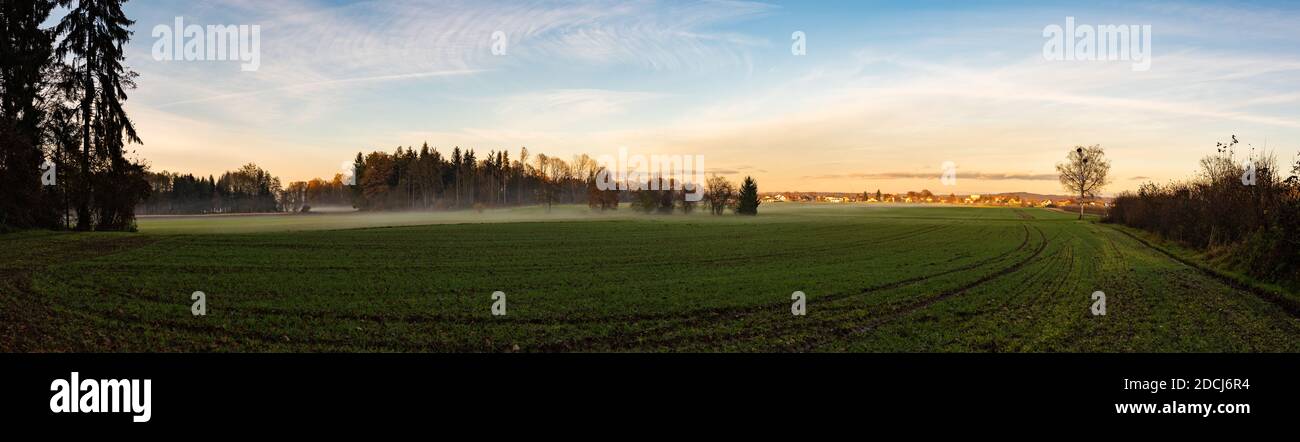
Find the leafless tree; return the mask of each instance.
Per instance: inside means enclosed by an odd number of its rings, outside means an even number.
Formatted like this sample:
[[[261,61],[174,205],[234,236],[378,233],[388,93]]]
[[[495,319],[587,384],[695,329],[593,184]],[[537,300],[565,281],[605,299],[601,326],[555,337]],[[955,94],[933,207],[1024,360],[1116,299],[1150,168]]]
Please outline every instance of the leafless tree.
[[[1068,154],[1066,162],[1056,164],[1060,182],[1067,191],[1079,195],[1080,220],[1083,219],[1085,201],[1096,196],[1102,188],[1109,184],[1108,175],[1110,168],[1110,163],[1105,157],[1103,148],[1099,145],[1091,146],[1078,146]]]
[[[706,184],[706,192],[705,197],[708,202],[710,210],[714,215],[722,215],[728,206],[733,204],[733,200],[735,197],[735,186],[725,178],[715,174],[708,178]]]

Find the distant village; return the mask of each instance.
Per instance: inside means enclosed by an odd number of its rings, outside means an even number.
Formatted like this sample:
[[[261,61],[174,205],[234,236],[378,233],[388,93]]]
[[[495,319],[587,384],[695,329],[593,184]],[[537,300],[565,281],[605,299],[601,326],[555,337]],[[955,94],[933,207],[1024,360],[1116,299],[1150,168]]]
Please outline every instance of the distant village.
[[[958,194],[937,195],[927,190],[912,192],[893,194],[877,192],[849,193],[825,192],[771,192],[761,194],[761,202],[768,203],[801,202],[806,203],[874,203],[939,204],[989,206],[1034,207],[1055,207],[1076,206],[1076,198],[1058,195],[1043,195],[1027,193],[1005,193],[984,195],[980,194],[956,195]],[[1096,198],[1085,202],[1087,206],[1102,207],[1109,207],[1110,198]]]

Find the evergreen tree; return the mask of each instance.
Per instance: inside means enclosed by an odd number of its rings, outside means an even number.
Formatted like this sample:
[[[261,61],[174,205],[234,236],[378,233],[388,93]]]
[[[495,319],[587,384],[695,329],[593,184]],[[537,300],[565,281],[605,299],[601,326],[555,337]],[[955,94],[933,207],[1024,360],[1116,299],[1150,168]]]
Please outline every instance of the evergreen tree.
[[[122,13],[123,0],[60,0],[59,4],[70,9],[54,30],[62,38],[55,52],[56,57],[71,64],[76,80],[73,86],[80,95],[80,115],[82,150],[79,165],[81,180],[77,203],[77,229],[86,231],[92,227],[92,202],[97,213],[96,228],[106,230],[129,229],[134,222],[134,206],[148,194],[148,183],[144,179],[144,167],[124,159],[124,144],[141,142],[123,107],[127,89],[133,89],[135,73],[124,66],[125,57],[124,48],[132,33],[128,27],[134,23]],[[90,180],[92,164],[104,172]]]
[[[52,59],[52,35],[39,26],[48,18],[53,5],[49,0],[7,1],[0,1],[0,190],[0,226],[21,227],[55,227],[58,217],[54,210],[57,199],[53,202],[46,200],[41,184],[42,166],[45,160],[42,148],[41,124],[45,113],[42,108],[42,88],[46,86],[45,71]]]
[[[353,204],[354,208],[360,209],[364,208],[364,197],[362,189],[363,176],[365,171],[365,160],[362,153],[358,152],[354,160],[353,167],[353,173],[350,186]]]
[[[759,203],[758,188],[755,180],[751,177],[747,176],[742,183],[739,193],[739,202],[736,209],[737,214],[744,215],[757,215]]]

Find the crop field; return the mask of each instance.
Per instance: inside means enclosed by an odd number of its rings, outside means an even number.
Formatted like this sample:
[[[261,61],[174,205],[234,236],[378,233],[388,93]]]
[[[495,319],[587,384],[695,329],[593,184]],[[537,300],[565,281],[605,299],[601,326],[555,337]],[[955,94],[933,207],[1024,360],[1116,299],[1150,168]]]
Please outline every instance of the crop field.
[[[239,352],[862,351],[873,352],[1300,352],[1300,320],[1278,304],[1191,267],[1114,228],[1045,209],[765,204],[759,217],[688,215],[593,214],[575,207],[450,214],[330,215],[142,219],[138,234],[26,232],[0,237],[0,351]],[[191,292],[206,293],[207,314],[191,314]],[[806,316],[791,314],[792,292],[806,293]],[[506,315],[493,316],[493,292],[506,293]],[[1106,315],[1093,315],[1093,292],[1105,293]]]

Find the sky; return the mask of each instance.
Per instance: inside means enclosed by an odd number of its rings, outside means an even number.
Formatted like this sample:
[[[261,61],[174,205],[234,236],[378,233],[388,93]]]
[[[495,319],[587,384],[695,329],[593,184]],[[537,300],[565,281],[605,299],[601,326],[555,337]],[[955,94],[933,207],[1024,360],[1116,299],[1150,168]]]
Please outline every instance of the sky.
[[[446,153],[456,146],[483,151],[507,149],[516,158],[521,147],[559,157],[615,155],[621,147],[634,154],[704,155],[707,170],[734,178],[754,175],[762,191],[891,192],[926,189],[943,194],[1010,192],[1064,193],[1053,169],[1075,145],[1102,145],[1113,165],[1108,194],[1193,175],[1199,159],[1232,136],[1290,162],[1300,150],[1300,6],[1294,2],[974,2],[522,1],[130,0],[125,10],[135,23],[126,63],[140,74],[127,106],[144,142],[134,150],[153,169],[215,175],[253,161],[287,182],[332,176],[358,153],[428,144]],[[1069,16],[1079,25],[1150,25],[1150,69],[1136,70],[1133,61],[1052,60],[1044,56],[1046,26],[1065,26]],[[260,67],[246,72],[238,61],[158,60],[155,27],[173,27],[178,16],[187,24],[259,26]],[[956,184],[940,181],[945,162],[956,165]],[[805,53],[795,54],[795,33],[802,33]]]

